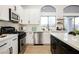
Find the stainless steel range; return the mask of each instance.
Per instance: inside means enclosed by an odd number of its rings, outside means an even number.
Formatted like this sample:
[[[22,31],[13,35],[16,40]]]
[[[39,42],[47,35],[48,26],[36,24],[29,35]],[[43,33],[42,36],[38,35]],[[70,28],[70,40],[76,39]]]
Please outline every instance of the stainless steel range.
[[[26,33],[22,31],[16,31],[14,27],[6,26],[8,27],[1,27],[1,33],[4,34],[18,34],[18,53],[22,52],[26,49],[24,49],[26,44]]]

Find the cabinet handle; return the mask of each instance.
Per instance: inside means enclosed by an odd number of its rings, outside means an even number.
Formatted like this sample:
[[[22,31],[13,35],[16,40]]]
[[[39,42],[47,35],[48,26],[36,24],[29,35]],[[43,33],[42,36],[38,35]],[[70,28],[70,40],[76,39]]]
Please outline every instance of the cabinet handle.
[[[12,54],[13,52],[13,48],[11,46],[9,49],[9,53]]]
[[[17,39],[16,37],[14,40],[13,38],[13,41]]]
[[[0,45],[0,47],[2,47],[8,43],[4,43],[3,45]]]

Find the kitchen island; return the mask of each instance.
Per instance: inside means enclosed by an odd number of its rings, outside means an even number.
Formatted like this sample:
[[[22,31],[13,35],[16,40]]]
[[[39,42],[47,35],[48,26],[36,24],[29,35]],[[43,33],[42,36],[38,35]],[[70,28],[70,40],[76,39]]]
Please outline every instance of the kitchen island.
[[[79,52],[79,35],[73,36],[75,35],[70,35],[70,34],[63,32],[65,33],[51,33],[51,38],[50,36],[51,40],[51,52],[57,54],[78,54]]]

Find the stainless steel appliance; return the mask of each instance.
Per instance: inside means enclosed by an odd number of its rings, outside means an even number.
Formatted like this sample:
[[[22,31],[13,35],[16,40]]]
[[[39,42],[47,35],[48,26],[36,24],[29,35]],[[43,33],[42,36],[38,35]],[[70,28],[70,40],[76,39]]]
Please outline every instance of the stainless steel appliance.
[[[13,22],[19,22],[20,18],[18,14],[16,14],[16,12],[9,8],[9,20]]]
[[[19,53],[25,50],[24,48],[26,47],[26,33],[22,31],[15,31],[17,30],[13,27],[8,26],[6,27],[1,27],[1,33],[4,34],[18,34],[18,53]]]
[[[42,38],[42,33],[44,32],[35,32],[33,33],[34,45],[43,45]]]

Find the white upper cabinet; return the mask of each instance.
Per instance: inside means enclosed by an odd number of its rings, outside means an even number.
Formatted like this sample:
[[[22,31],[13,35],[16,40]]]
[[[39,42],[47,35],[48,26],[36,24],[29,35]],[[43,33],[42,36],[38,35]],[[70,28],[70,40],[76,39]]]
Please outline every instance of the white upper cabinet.
[[[8,6],[6,6],[0,5],[0,20],[10,21],[9,20],[9,11]]]
[[[31,13],[30,14],[29,21],[30,19],[30,24],[39,24],[40,20],[39,22],[40,18],[40,17],[38,13],[34,10],[35,11],[30,11]]]
[[[16,15],[17,13],[20,17],[20,19],[19,23],[22,24],[27,24],[27,21],[25,21],[25,14],[24,10],[21,6],[17,5],[18,6],[14,5],[0,5],[0,20],[9,21],[9,8],[11,8],[15,13],[16,11]],[[15,8],[15,6],[16,6],[16,7]]]
[[[16,11],[20,17],[21,18],[22,18],[21,13],[22,15],[22,10],[21,6],[16,6],[17,10],[16,8]]]
[[[40,14],[39,10],[34,9],[30,8],[26,8],[26,9],[25,13],[26,11],[25,17],[29,25],[30,24],[39,24],[40,22]]]
[[[22,24],[27,24],[27,22],[25,20],[25,13],[24,9],[20,6],[19,5],[15,7],[18,8],[16,10],[19,16],[20,16],[20,20],[19,23]]]
[[[14,11],[14,6],[2,5],[0,5],[0,20],[9,21],[9,8],[13,9]]]

